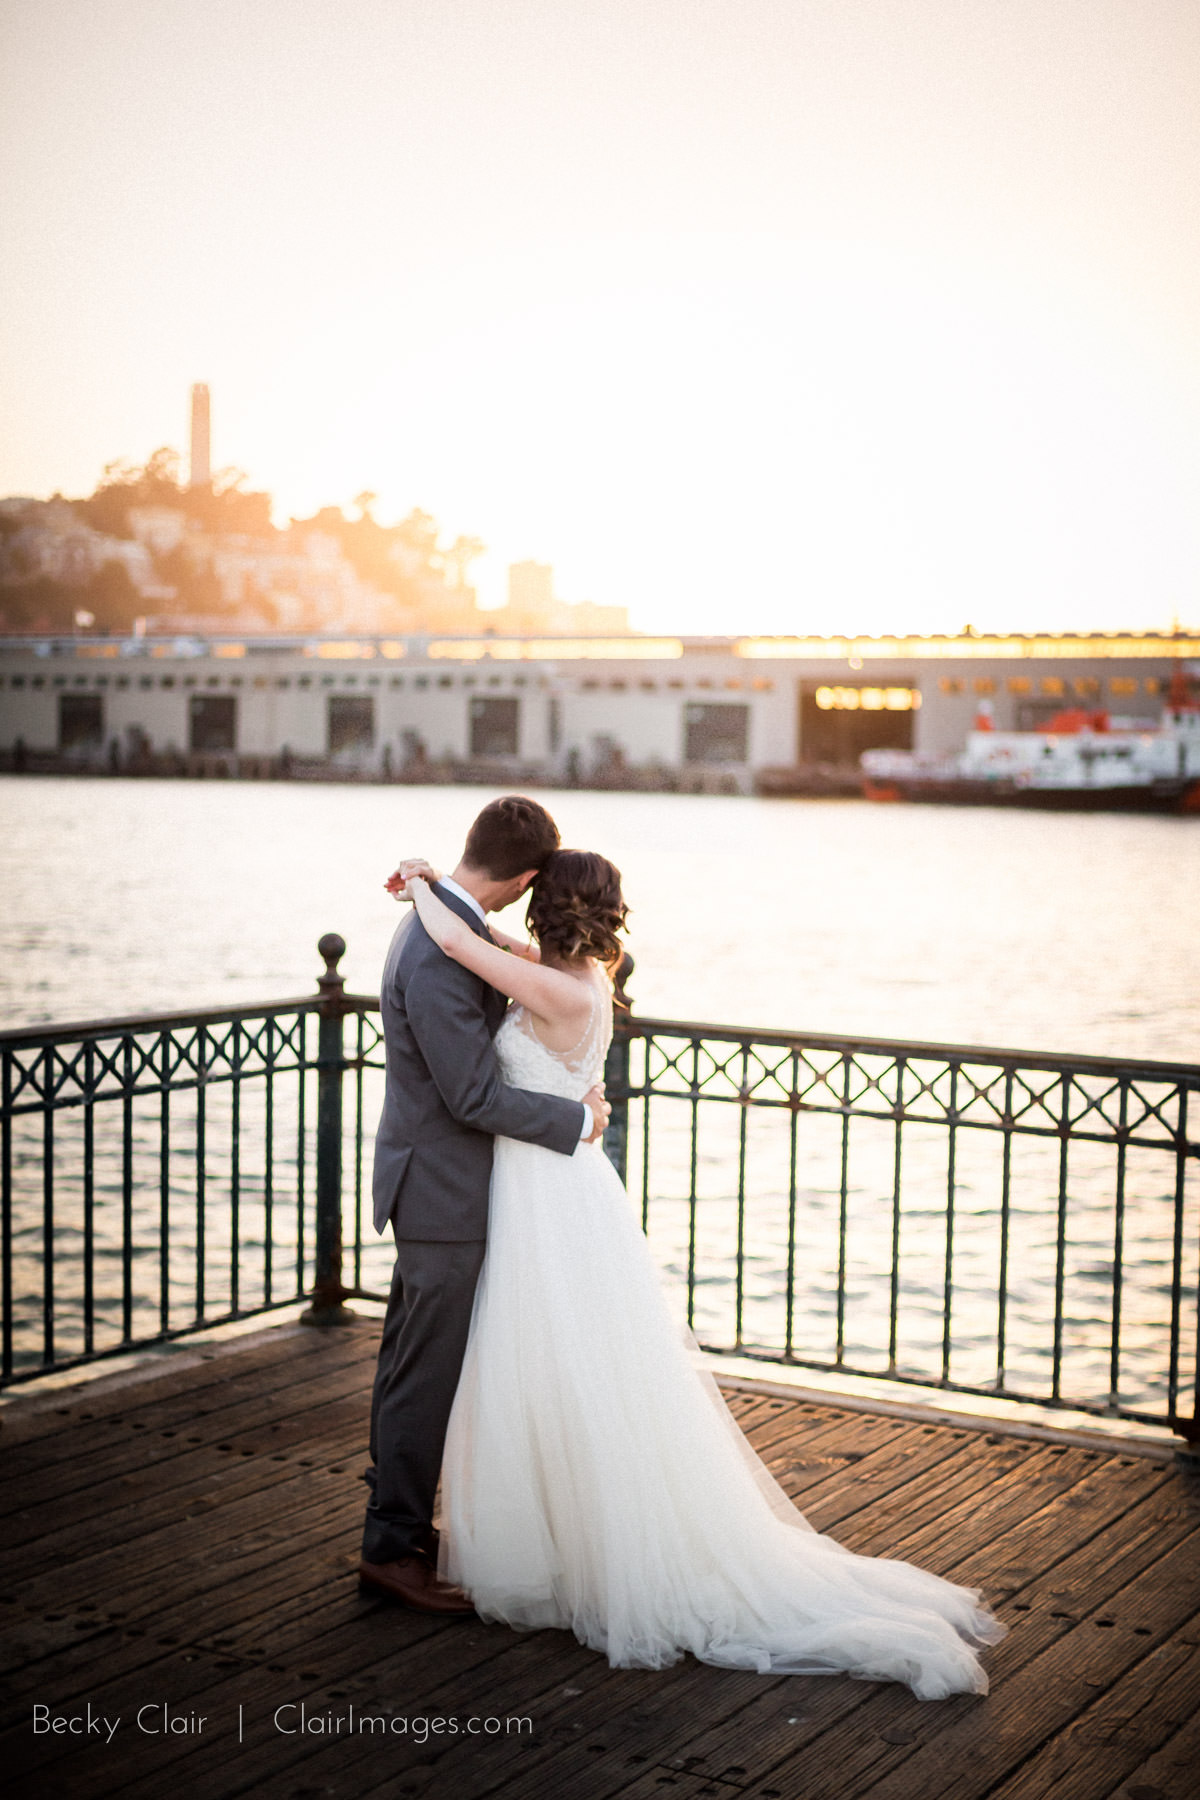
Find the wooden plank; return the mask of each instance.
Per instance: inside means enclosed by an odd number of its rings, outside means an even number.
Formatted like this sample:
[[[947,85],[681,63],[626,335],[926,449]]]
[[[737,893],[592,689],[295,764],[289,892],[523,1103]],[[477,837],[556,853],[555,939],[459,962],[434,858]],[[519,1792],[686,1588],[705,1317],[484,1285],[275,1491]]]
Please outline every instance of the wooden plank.
[[[678,1754],[701,1759],[696,1766],[715,1775],[734,1764],[770,1786],[767,1775],[798,1757],[788,1792],[808,1800],[807,1782],[816,1794],[820,1765],[831,1762],[840,1775],[847,1734],[861,1729],[848,1723],[848,1716],[866,1707],[880,1730],[910,1732],[917,1720],[925,1731],[931,1711],[960,1708],[976,1713],[979,1703],[965,1697],[930,1707],[899,1687],[871,1687],[830,1678],[786,1678],[786,1686],[799,1702],[781,1716],[779,1695],[769,1691],[740,1717],[732,1731],[728,1726],[698,1732],[681,1744]],[[1084,1601],[1071,1582],[1084,1580],[1098,1558],[1090,1540],[1072,1552],[1061,1536],[1046,1535],[1041,1538],[1040,1553],[1031,1550],[1026,1607],[1036,1604],[1037,1613],[1001,1608],[1017,1626],[1006,1643],[984,1654],[995,1692],[1000,1692],[1009,1668],[1018,1667],[1041,1647],[1069,1629]],[[1157,1557],[1164,1529],[1149,1503],[1137,1508],[1139,1526],[1132,1528],[1128,1506],[1117,1521],[1125,1525],[1090,1590],[1093,1607],[1101,1606],[1130,1570]],[[896,1547],[896,1553],[919,1562],[938,1545],[939,1520],[923,1520]],[[957,1580],[970,1579],[963,1567],[950,1565],[940,1571]],[[806,1756],[808,1745],[814,1745],[815,1775]],[[1037,1575],[1044,1577],[1048,1593],[1035,1585]],[[1071,1607],[1060,1604],[1066,1594]]]
[[[370,1399],[358,1395],[346,1397],[332,1384],[316,1416],[323,1428],[313,1431],[313,1414],[305,1408],[222,1438],[219,1444],[183,1440],[167,1445],[145,1440],[138,1446],[150,1454],[126,1473],[111,1468],[89,1488],[90,1529],[85,1538],[69,1527],[64,1540],[62,1513],[72,1511],[77,1499],[66,1487],[65,1470],[57,1493],[42,1492],[5,1521],[6,1554],[0,1558],[0,1578],[10,1565],[30,1574],[48,1559],[59,1563],[142,1534],[158,1516],[170,1517],[205,1493],[220,1493],[232,1482],[265,1487],[282,1479],[290,1468],[356,1463],[355,1475],[366,1465]]]
[[[1195,1715],[1177,1731],[1157,1750],[1128,1775],[1120,1791],[1121,1800],[1195,1800],[1197,1788],[1196,1771],[1200,1766],[1200,1715]]]
[[[289,1321],[248,1336],[194,1344],[188,1338],[173,1341],[177,1347],[147,1352],[142,1364],[107,1376],[80,1371],[80,1380],[36,1395],[18,1384],[6,1390],[0,1403],[0,1431],[4,1444],[40,1441],[78,1430],[81,1423],[90,1423],[156,1403],[164,1394],[189,1389],[198,1393],[227,1377],[231,1365],[244,1372],[323,1352],[331,1333]],[[371,1325],[378,1340],[378,1322],[366,1321],[337,1331],[341,1337],[370,1335]]]
[[[1119,1782],[1143,1780],[1136,1771],[1200,1714],[1200,1650],[1194,1642],[1175,1636],[1153,1649],[1142,1661],[1085,1709],[1038,1754],[992,1792],[991,1800],[1104,1800]],[[1195,1794],[1200,1752],[1190,1768]],[[1137,1626],[1134,1631],[1150,1636],[1149,1628]]]
[[[123,1449],[139,1437],[148,1440],[168,1429],[202,1435],[218,1435],[223,1427],[267,1415],[280,1396],[292,1392],[301,1396],[312,1368],[307,1359],[297,1366],[283,1362],[273,1370],[228,1371],[223,1379],[193,1395],[185,1387],[170,1391],[152,1405],[140,1407],[127,1414],[118,1412],[79,1428],[76,1433],[15,1447],[5,1455],[5,1489],[0,1498],[0,1508],[10,1508],[35,1480],[53,1482],[54,1472],[65,1465],[77,1467],[84,1456],[90,1468],[119,1467]],[[320,1367],[327,1372],[342,1371],[346,1380],[356,1383],[360,1366],[350,1344],[332,1343],[320,1352]]]

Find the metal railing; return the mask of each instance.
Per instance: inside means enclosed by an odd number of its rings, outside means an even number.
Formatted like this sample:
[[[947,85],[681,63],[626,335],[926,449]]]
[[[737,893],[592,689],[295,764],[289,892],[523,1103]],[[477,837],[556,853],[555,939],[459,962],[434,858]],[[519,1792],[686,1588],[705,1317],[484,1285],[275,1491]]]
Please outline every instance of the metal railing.
[[[815,1369],[1168,1426],[1193,1442],[1200,1436],[1200,1140],[1196,1137],[1200,1067],[776,1031],[750,1031],[627,1016],[609,1054],[610,1155],[635,1198],[660,1262],[684,1297],[686,1319],[704,1348]]]
[[[641,1018],[622,1012],[605,1074],[614,1111],[604,1146],[629,1188],[679,1314],[706,1348],[802,1367],[1125,1418],[1197,1438],[1200,1146],[1194,1134],[1200,1067],[710,1026]],[[0,1269],[3,1383],[12,1383],[306,1300],[310,1323],[336,1323],[353,1297],[384,1298],[390,1274],[390,1245],[365,1232],[367,1149],[383,1088],[383,1046],[376,997],[346,994],[337,966],[345,944],[331,933],[319,945],[326,967],[315,995],[277,1003],[0,1033],[2,1101]]]

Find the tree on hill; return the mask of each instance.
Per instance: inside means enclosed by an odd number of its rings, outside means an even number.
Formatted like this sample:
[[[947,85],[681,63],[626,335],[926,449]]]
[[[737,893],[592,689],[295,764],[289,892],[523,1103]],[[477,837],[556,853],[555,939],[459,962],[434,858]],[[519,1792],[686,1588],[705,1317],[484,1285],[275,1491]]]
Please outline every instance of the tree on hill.
[[[234,468],[219,470],[209,484],[190,488],[181,481],[179,453],[167,445],[155,450],[142,467],[122,459],[108,464],[93,495],[71,502],[76,512],[93,528],[112,536],[133,537],[130,510],[140,507],[163,507],[179,511],[211,533],[262,537],[273,535],[270,494],[247,490],[247,474]]]

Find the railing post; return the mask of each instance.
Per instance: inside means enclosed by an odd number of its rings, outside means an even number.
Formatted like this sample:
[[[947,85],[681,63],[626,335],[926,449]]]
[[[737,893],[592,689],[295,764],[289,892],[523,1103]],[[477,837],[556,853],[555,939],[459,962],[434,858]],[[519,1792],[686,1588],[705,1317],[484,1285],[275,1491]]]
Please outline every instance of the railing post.
[[[607,1056],[604,1073],[605,1091],[611,1107],[610,1118],[603,1135],[601,1145],[623,1183],[627,1176],[628,1105],[630,1062],[630,1038],[628,1027],[632,1003],[625,986],[634,967],[634,959],[626,950],[614,978],[614,1032]]]
[[[322,936],[317,947],[327,967],[317,981],[320,993],[317,1071],[315,1278],[309,1306],[301,1322],[321,1326],[348,1323],[356,1316],[343,1304],[349,1291],[342,1283],[342,1147],[343,1135],[342,1092],[344,1068],[343,1020],[345,1012],[344,979],[336,967],[347,947],[339,934],[332,933]]]

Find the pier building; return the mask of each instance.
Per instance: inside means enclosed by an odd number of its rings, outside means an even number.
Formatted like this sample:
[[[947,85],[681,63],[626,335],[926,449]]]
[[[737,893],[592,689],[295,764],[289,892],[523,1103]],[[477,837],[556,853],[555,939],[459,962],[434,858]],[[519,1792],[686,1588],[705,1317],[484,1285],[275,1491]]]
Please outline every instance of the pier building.
[[[1066,707],[1155,722],[1173,671],[1200,674],[1200,633],[863,638],[420,636],[385,638],[277,637],[0,639],[0,754],[6,766],[182,771],[193,766],[228,773],[290,772],[366,778],[515,780],[744,791],[848,780],[867,748],[954,751],[981,718],[1000,730],[1035,729]]]

